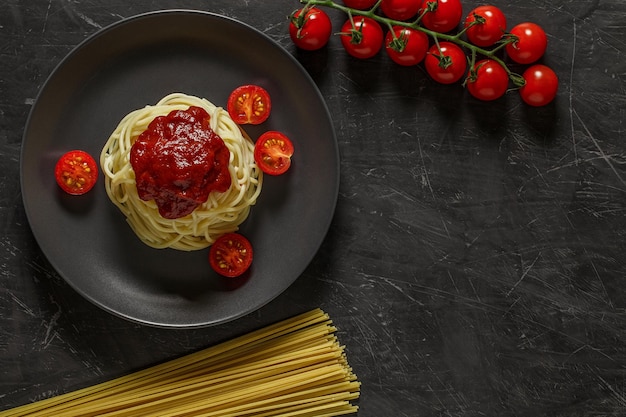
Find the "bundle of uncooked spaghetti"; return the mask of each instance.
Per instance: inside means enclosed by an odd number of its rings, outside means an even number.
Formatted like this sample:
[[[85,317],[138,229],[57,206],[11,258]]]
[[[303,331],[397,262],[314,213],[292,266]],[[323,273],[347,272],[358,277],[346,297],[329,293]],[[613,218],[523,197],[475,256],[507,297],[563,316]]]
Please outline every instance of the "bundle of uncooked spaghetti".
[[[336,330],[327,314],[317,309],[264,328],[204,350],[103,383],[1,412],[0,417],[17,416],[53,416],[57,417],[100,416],[216,416],[244,417],[279,416],[310,417],[337,416],[355,413],[358,407],[351,402],[359,397],[360,384],[348,364],[344,350],[334,334]]]

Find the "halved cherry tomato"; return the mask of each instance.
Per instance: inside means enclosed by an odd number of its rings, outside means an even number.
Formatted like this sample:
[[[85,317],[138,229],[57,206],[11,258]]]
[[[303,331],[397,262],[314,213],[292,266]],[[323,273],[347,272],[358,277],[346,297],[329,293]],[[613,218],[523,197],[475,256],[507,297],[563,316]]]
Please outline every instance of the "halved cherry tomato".
[[[291,164],[291,158],[294,152],[294,148],[293,144],[289,138],[281,132],[273,131],[268,131],[261,135],[256,141],[254,151],[254,158],[256,163],[264,173],[271,175],[279,175],[285,173],[289,168]]]
[[[252,246],[248,239],[238,233],[226,233],[218,238],[212,245],[209,251],[209,263],[214,271],[223,276],[232,278],[242,275],[251,265],[253,258],[253,251]]]
[[[262,123],[269,117],[271,110],[271,102],[269,93],[263,88],[257,85],[243,85],[235,89],[230,95],[227,102],[227,110],[231,118],[238,124],[252,124],[254,125]]]
[[[85,151],[79,150],[72,150],[61,156],[55,167],[55,177],[58,184],[66,193],[73,195],[81,195],[86,193],[94,187],[98,177],[98,167],[93,157]]]

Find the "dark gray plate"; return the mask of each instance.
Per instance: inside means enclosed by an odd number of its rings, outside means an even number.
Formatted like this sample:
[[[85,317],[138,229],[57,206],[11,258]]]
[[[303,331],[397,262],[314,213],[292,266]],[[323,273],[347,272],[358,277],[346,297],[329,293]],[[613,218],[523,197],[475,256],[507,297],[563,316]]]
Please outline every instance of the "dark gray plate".
[[[43,252],[60,275],[83,296],[107,311],[137,322],[164,327],[200,327],[229,321],[260,308],[292,284],[312,260],[327,232],[335,209],[339,183],[339,157],[336,139],[327,107],[313,81],[293,57],[265,35],[251,27],[231,19],[208,13],[185,10],[170,10],[132,17],[102,30],[81,44],[63,60],[46,82],[33,107],[24,133],[21,166],[23,200],[31,228]],[[225,106],[228,95],[236,86],[250,83],[263,85],[273,99],[273,111],[267,123],[247,130],[254,139],[265,130],[281,130],[293,139],[295,150],[292,169],[283,176],[266,178],[262,195],[241,229],[256,249],[253,265],[247,275],[234,280],[221,278],[211,271],[207,259],[208,251],[184,252],[149,248],[139,241],[106,195],[101,176],[95,189],[79,198],[65,195],[54,182],[53,170],[57,159],[63,152],[76,148],[88,151],[97,159],[106,140],[123,116],[133,110],[155,102],[172,91],[205,97],[219,106]]]

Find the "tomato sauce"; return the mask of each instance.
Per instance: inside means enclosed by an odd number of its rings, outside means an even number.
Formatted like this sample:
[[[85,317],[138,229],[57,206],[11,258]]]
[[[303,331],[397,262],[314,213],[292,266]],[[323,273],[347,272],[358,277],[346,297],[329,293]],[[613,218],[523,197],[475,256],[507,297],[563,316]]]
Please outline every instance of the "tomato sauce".
[[[154,200],[162,217],[169,219],[181,218],[189,214],[206,201],[211,191],[226,192],[231,184],[229,165],[230,152],[220,137],[209,126],[210,115],[202,108],[193,106],[186,110],[174,110],[166,116],[158,116],[151,122],[146,130],[138,136],[130,151],[130,162],[135,173],[138,196],[145,201]]]

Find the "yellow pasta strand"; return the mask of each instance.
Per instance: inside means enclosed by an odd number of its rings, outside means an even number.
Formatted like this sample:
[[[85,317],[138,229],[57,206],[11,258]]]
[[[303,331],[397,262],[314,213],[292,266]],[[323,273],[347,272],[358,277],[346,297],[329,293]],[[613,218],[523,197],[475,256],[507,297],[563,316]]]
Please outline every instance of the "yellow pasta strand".
[[[1,412],[0,417],[50,416],[61,417],[87,417],[91,416],[114,417],[154,416],[165,417],[329,417],[357,413],[358,407],[352,403],[360,395],[360,384],[348,364],[344,347],[340,345],[335,335],[336,330],[327,314],[319,308],[206,349],[103,383]]]
[[[106,192],[110,199],[126,217],[128,223],[137,236],[146,244],[155,248],[171,248],[186,251],[203,249],[209,246],[222,234],[235,231],[247,219],[250,209],[256,202],[262,188],[263,175],[254,160],[254,144],[231,118],[226,111],[205,99],[180,93],[173,93],[160,100],[157,104],[133,111],[125,116],[111,135],[101,151],[100,163],[104,176]],[[187,216],[177,219],[166,219],[160,216],[155,201],[141,201],[136,188],[135,177],[129,158],[131,148],[136,139],[148,126],[155,117],[166,115],[173,110],[186,110],[191,106],[203,107],[210,116],[210,126],[222,139],[230,152],[229,168],[232,182],[229,189],[222,193],[212,192],[207,201]]]

